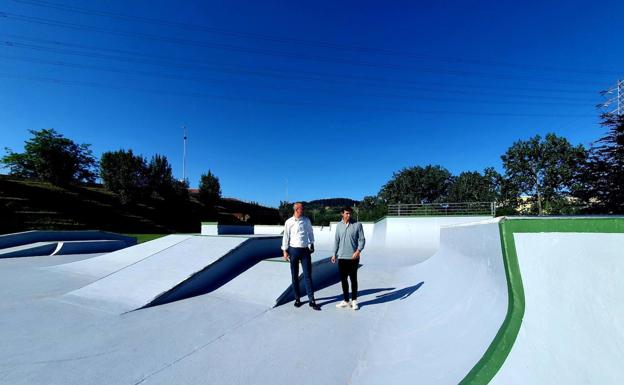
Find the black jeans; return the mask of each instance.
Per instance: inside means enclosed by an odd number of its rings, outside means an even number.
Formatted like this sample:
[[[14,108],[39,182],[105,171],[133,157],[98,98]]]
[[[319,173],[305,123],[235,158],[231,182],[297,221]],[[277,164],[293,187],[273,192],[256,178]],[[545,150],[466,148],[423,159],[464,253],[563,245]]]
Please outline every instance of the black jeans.
[[[344,300],[348,302],[349,300],[349,287],[347,277],[349,277],[351,284],[352,293],[351,297],[353,300],[357,300],[358,283],[357,280],[357,271],[359,263],[359,258],[354,260],[352,259],[342,259],[338,258],[338,264]]]
[[[310,302],[315,302],[312,278],[311,256],[310,251],[306,246],[306,248],[288,247],[288,253],[290,257],[290,264],[293,293],[296,299],[300,300],[299,279],[299,263],[301,263],[303,272],[306,293]]]

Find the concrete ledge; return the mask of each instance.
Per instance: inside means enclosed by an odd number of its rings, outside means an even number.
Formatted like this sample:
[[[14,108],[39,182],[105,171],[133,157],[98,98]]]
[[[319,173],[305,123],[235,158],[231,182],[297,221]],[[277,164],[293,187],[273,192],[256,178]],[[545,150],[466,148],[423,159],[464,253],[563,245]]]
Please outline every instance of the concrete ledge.
[[[16,246],[0,249],[0,258],[13,258],[35,256],[42,256],[51,255],[56,250],[58,246],[58,242],[37,242],[29,244]]]
[[[4,249],[12,247],[30,244],[38,242],[78,241],[109,240],[115,240],[122,241],[126,247],[136,245],[137,242],[135,238],[114,233],[96,230],[74,231],[50,231],[34,230],[23,232],[0,235],[0,249]]]

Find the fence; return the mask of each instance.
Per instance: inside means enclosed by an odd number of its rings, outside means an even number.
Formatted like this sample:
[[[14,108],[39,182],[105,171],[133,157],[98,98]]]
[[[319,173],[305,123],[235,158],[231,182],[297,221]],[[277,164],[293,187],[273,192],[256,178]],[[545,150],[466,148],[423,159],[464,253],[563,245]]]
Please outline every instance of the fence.
[[[464,202],[462,203],[441,203],[419,204],[403,204],[401,203],[388,205],[388,216],[484,216],[486,215],[495,217],[496,213],[495,202]]]

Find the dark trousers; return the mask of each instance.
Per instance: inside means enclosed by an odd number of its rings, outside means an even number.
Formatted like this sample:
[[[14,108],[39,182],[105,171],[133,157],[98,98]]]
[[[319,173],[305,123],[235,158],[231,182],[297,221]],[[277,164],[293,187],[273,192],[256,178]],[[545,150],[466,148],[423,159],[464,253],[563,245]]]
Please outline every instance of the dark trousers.
[[[352,296],[350,297],[354,300],[357,300],[358,283],[357,280],[357,271],[359,263],[359,259],[354,260],[350,259],[338,259],[338,264],[343,294],[343,299],[348,302],[349,300],[349,287],[348,283],[347,278],[349,278],[351,282]]]
[[[302,267],[306,291],[309,301],[314,303],[314,294],[312,278],[312,270],[310,249],[304,248],[288,247],[288,253],[290,257],[290,263],[292,283],[295,298],[300,300],[299,277],[299,263],[301,263]]]

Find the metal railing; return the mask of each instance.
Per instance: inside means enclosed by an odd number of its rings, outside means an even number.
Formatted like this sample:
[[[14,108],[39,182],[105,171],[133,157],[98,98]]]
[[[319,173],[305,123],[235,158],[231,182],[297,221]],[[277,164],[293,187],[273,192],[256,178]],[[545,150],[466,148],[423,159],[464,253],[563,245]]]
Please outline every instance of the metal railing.
[[[495,202],[463,202],[461,203],[441,203],[419,204],[403,204],[401,203],[388,205],[388,216],[476,216],[484,216],[486,215],[494,217],[496,216]]]

